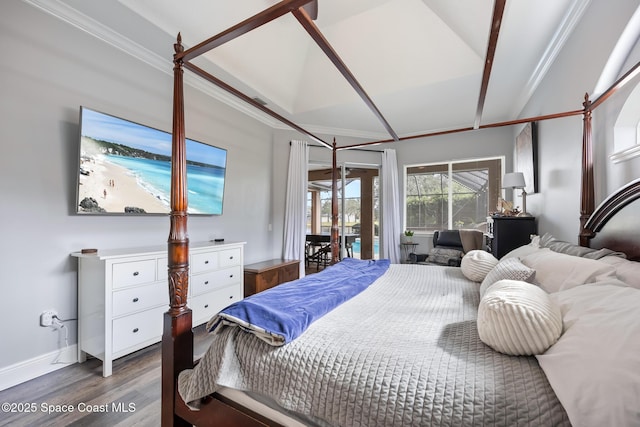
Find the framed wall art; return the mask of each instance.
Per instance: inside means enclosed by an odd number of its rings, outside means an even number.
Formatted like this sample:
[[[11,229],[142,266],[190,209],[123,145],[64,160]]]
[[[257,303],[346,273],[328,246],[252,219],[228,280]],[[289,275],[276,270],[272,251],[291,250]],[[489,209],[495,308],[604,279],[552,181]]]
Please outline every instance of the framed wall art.
[[[529,194],[538,192],[538,175],[537,152],[537,122],[529,122],[516,138],[516,148],[515,171],[524,173],[525,180],[525,191]]]

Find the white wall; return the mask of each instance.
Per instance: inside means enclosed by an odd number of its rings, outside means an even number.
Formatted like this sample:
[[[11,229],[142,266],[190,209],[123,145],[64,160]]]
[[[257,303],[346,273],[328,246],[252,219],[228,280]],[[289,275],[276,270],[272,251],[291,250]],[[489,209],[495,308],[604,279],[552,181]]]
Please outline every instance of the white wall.
[[[75,216],[75,190],[78,165],[78,114],[81,105],[171,132],[172,100],[171,52],[167,54],[167,73],[159,71],[139,60],[19,0],[4,1],[0,18],[0,134],[2,153],[0,157],[0,180],[2,239],[0,278],[3,300],[0,327],[0,383],[7,369],[60,349],[59,334],[39,326],[39,314],[46,309],[55,309],[63,319],[76,318],[77,263],[70,253],[88,247],[101,249],[166,244],[170,220],[164,216],[141,217]],[[271,129],[187,86],[185,90],[187,137],[228,149],[228,166],[223,215],[214,217],[190,217],[189,222],[190,241],[206,240],[215,237],[246,241],[246,262],[255,262],[280,251],[282,237],[268,231],[271,219],[272,165],[273,142]],[[76,322],[69,322],[69,344],[76,343]]]

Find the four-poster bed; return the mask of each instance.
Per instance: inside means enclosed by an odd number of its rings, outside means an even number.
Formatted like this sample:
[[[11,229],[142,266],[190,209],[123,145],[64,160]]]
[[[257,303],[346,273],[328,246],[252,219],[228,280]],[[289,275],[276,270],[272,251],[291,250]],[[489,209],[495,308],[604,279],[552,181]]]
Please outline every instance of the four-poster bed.
[[[337,191],[336,156],[337,150],[352,148],[356,146],[338,147],[335,140],[330,144],[277,114],[189,62],[195,57],[227,41],[289,12],[296,17],[388,129],[392,139],[372,142],[365,145],[404,140],[396,135],[353,76],[317,30],[303,8],[311,0],[286,0],[185,51],[179,37],[175,45],[174,74],[173,152],[170,227],[168,245],[170,310],[164,315],[164,332],[162,346],[162,425],[276,425],[276,423],[220,394],[216,393],[197,401],[198,411],[189,407],[178,392],[178,377],[181,372],[193,368],[193,340],[191,312],[187,305],[189,246],[187,230],[187,213],[183,79],[183,67],[230,92],[252,105],[295,129],[317,143],[332,149],[333,159],[332,262],[338,262]],[[582,246],[602,247],[625,252],[630,259],[640,260],[640,231],[629,222],[640,214],[640,183],[636,181],[610,198],[596,210],[595,205],[591,129],[591,112],[604,98],[617,89],[622,79],[593,104],[585,97],[584,109],[562,113],[475,127],[480,128],[510,125],[582,114],[584,118],[580,231],[580,242]],[[552,413],[551,407],[558,407],[557,401],[552,397],[542,397],[549,410],[549,418],[536,418],[558,424],[567,424],[567,419],[561,407]],[[493,19],[498,21],[505,2],[498,1]],[[457,130],[410,137],[415,138],[447,133],[473,130],[466,128]],[[486,56],[490,57],[495,46],[495,39],[490,45]],[[541,388],[548,388],[545,380],[541,380]],[[473,322],[469,318],[463,317],[460,322]],[[488,83],[488,73],[482,81]]]

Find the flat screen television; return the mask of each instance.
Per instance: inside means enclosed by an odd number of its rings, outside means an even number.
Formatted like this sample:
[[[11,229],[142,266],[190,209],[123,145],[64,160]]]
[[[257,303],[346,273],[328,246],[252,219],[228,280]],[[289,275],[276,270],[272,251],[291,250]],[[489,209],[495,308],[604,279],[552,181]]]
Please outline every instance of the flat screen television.
[[[170,210],[171,155],[172,137],[169,133],[84,107],[80,107],[80,122],[79,167],[77,191],[77,214],[168,214]],[[189,215],[222,215],[227,153],[225,149],[186,139],[188,210]]]

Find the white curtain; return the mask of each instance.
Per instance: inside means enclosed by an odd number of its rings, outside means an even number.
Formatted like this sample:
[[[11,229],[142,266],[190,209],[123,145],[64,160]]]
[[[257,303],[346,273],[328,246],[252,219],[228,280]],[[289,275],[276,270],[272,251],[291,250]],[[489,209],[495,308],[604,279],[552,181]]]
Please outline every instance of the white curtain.
[[[305,253],[306,231],[307,188],[308,180],[308,163],[309,151],[307,142],[303,141],[291,141],[286,198],[284,233],[284,251],[283,255],[285,259],[296,259],[300,260],[300,277],[304,277],[305,273]]]
[[[398,171],[396,153],[394,149],[385,149],[382,154],[382,180],[381,184],[382,192],[382,245],[381,249],[383,257],[388,258],[393,263],[399,263],[401,259],[400,246],[400,236],[401,232],[400,209],[398,178]]]

